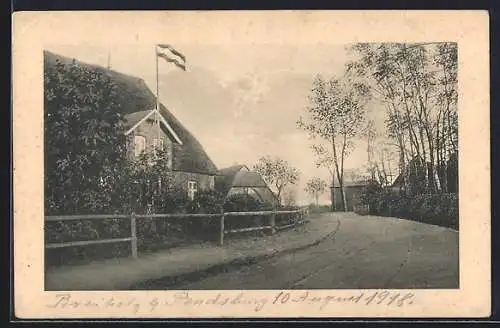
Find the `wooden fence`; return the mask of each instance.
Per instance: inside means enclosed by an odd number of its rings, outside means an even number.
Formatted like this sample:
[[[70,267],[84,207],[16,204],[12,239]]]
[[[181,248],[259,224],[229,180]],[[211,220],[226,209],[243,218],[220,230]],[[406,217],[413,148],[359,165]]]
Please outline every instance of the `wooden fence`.
[[[244,212],[222,212],[219,214],[161,214],[136,215],[137,214],[125,215],[114,214],[106,215],[81,215],[45,216],[45,222],[66,221],[91,220],[118,219],[130,220],[130,237],[121,238],[103,239],[55,243],[47,243],[44,248],[49,249],[73,247],[124,242],[131,242],[131,254],[133,258],[138,258],[137,231],[137,220],[146,219],[198,219],[219,220],[219,235],[218,242],[220,246],[224,245],[225,236],[229,234],[235,234],[252,231],[257,231],[268,230],[272,233],[293,226],[304,223],[309,213],[309,207],[303,207],[297,210],[283,211],[266,211]],[[228,218],[235,217],[244,217],[248,217],[257,216],[269,218],[268,223],[264,225],[255,226],[237,229],[225,229],[225,223]],[[297,219],[294,219],[292,223],[281,225],[276,225],[276,216],[288,214],[297,215]]]

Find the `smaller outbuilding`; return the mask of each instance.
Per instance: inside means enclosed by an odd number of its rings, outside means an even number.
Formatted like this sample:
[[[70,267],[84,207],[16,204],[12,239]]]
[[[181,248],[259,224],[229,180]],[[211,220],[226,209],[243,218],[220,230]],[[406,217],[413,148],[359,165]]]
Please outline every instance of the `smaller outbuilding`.
[[[362,196],[366,189],[371,183],[369,179],[362,179],[364,180],[344,181],[343,186],[346,202],[347,211],[353,211],[356,207],[361,205]],[[330,187],[331,189],[331,200],[335,210],[342,210],[342,199],[340,191],[340,186],[337,180],[335,185]]]
[[[226,198],[238,194],[243,194],[251,196],[260,201],[268,203],[277,203],[277,199],[275,195],[258,172],[252,171],[245,165],[236,165],[221,169],[216,176],[215,181],[215,189],[219,192]]]

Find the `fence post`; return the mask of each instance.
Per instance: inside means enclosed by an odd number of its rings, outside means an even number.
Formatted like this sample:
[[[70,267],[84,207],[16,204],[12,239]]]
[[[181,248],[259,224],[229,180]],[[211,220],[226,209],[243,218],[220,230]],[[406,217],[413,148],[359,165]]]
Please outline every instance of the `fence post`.
[[[224,209],[221,210],[220,223],[220,229],[219,242],[220,246],[223,246],[224,242],[224,234],[225,226],[224,228],[225,222],[224,222],[225,220]]]
[[[271,234],[275,234],[276,230],[276,222],[275,224],[276,216],[276,205],[274,200],[273,203],[272,213],[270,217]]]
[[[137,238],[136,223],[136,219],[134,211],[131,215],[131,239],[132,237],[131,244],[131,249],[133,259],[138,257],[137,246]]]

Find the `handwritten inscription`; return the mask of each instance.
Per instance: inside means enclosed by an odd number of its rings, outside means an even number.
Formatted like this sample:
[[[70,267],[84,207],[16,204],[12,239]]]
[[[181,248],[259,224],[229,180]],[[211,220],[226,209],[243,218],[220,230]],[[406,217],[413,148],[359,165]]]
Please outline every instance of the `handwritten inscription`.
[[[154,297],[147,299],[123,296],[117,297],[108,297],[92,299],[79,298],[69,293],[56,294],[54,301],[46,306],[50,308],[71,310],[82,309],[95,311],[118,310],[130,311],[135,314],[142,312],[154,312],[171,306],[198,308],[205,306],[212,306],[227,307],[239,305],[249,306],[254,312],[259,312],[266,307],[301,303],[312,306],[317,306],[321,311],[331,306],[337,304],[354,304],[362,306],[373,306],[400,307],[411,306],[415,301],[415,295],[409,291],[404,293],[385,291],[361,291],[348,296],[332,295],[318,295],[310,291],[294,292],[281,291],[271,295],[259,296],[251,295],[251,293],[241,292],[234,296],[229,296],[221,291],[214,296],[205,298],[193,295],[188,291],[182,291],[167,297]]]

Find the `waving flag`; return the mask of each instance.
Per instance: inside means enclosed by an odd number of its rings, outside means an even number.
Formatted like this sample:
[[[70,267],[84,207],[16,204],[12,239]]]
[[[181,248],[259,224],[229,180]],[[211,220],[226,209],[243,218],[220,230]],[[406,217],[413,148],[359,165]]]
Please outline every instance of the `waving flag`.
[[[157,46],[157,50],[156,52],[158,57],[162,58],[168,62],[174,64],[178,67],[186,71],[186,57],[179,51],[175,49],[175,48],[168,44],[158,44]]]

